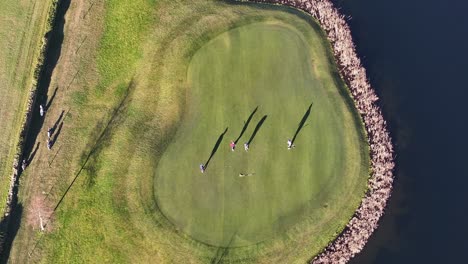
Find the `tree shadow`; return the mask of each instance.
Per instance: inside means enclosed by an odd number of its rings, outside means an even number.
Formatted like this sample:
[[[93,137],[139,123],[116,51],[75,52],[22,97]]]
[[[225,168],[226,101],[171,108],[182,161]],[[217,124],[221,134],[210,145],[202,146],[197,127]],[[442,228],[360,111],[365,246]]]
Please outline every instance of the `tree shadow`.
[[[257,106],[250,115],[247,120],[244,124],[244,126],[240,134],[236,140],[234,142],[236,145],[246,130],[251,120],[258,109],[258,106]]]
[[[225,131],[221,134],[220,135],[218,138],[212,151],[209,158],[208,159],[205,164],[205,170],[207,169],[210,162],[213,156],[214,156],[218,149],[222,141],[224,136],[228,130],[228,127],[226,127]]]
[[[115,108],[111,114],[109,120],[105,123],[100,121],[95,127],[94,131],[100,131],[100,133],[90,137],[90,142],[94,142],[92,144],[88,142],[87,146],[90,146],[90,150],[87,155],[83,154],[82,158],[82,164],[76,173],[73,179],[64,192],[54,208],[53,211],[54,213],[61,204],[69,191],[72,187],[78,178],[81,173],[85,168],[93,155],[98,156],[100,152],[113,134],[113,130],[120,125],[126,112],[136,86],[133,78],[129,84],[125,93],[119,105]],[[46,197],[46,199],[51,192],[51,189]],[[54,184],[52,188],[57,185]],[[59,149],[56,154],[59,152],[60,148]],[[45,225],[47,227],[47,221]]]
[[[292,139],[292,144],[294,143],[297,136],[304,126],[310,114],[313,103],[311,103],[308,109],[305,113],[301,120],[295,133]]]
[[[40,143],[39,141],[36,145],[36,148],[35,146],[34,150],[28,158],[27,160],[27,164],[30,164],[34,158],[39,148],[40,144]]]
[[[47,106],[51,106],[52,98],[47,105],[47,96],[52,77],[53,72],[57,64],[61,54],[62,45],[64,38],[65,14],[67,13],[71,0],[58,1],[57,12],[51,30],[47,32],[45,37],[49,39],[47,48],[45,52],[44,62],[42,68],[37,68],[35,73],[38,77],[37,92],[32,119],[29,125],[23,155],[25,156],[29,156],[39,134],[44,122],[44,117],[41,117],[38,110],[40,105],[45,106],[45,110],[47,110]],[[55,97],[55,91],[54,93],[53,97]]]
[[[252,135],[251,136],[248,142],[246,143],[250,145],[253,140],[261,127],[265,121],[267,117],[267,115],[263,116],[262,118],[257,124]]]
[[[48,110],[50,107],[54,99],[55,98],[59,87],[57,86],[54,91],[51,97],[47,103],[46,108],[45,106],[45,110]]]
[[[21,203],[18,204],[16,200],[14,205],[13,203],[13,208],[10,214],[1,220],[0,225],[0,264],[7,263],[9,258],[13,242],[20,227],[22,215],[23,215],[23,207]]]

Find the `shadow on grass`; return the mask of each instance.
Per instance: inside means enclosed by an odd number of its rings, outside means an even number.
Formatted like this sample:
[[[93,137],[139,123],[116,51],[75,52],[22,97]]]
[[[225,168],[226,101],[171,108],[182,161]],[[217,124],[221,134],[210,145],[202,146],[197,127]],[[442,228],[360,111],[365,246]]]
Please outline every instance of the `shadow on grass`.
[[[30,164],[34,158],[39,148],[40,144],[40,142],[37,142],[36,146],[30,155],[27,159],[27,164]]]
[[[33,117],[29,126],[29,129],[25,145],[25,150],[24,155],[29,156],[44,122],[44,117],[39,116],[39,105],[45,106],[45,110],[48,110],[57,92],[58,88],[57,86],[48,103],[47,95],[51,81],[51,77],[61,55],[62,44],[64,39],[65,14],[67,13],[71,0],[63,0],[58,3],[56,16],[52,26],[52,30],[46,33],[49,38],[48,46],[45,54],[43,66],[38,74],[37,96],[34,109]]]
[[[22,204],[18,204],[16,200],[13,202],[11,214],[1,220],[0,225],[0,264],[8,263],[8,260],[14,239],[20,227],[21,220],[23,213],[23,208]]]
[[[313,103],[311,103],[308,109],[305,113],[301,120],[295,133],[292,139],[292,143],[293,145],[297,136],[304,126],[310,114]]]
[[[63,125],[63,120],[58,127],[57,131],[54,133],[54,137],[53,137],[51,146],[52,148],[55,144],[61,132]]]
[[[64,110],[62,110],[62,111],[58,118],[52,127],[53,128],[49,128],[51,129],[51,133],[53,134],[57,128],[58,125],[62,119],[64,115]]]
[[[257,124],[252,135],[251,136],[248,142],[246,143],[250,145],[253,140],[261,127],[265,121],[267,117],[267,115],[263,116],[262,118]]]
[[[132,79],[129,84],[125,93],[118,106],[114,110],[111,114],[109,119],[107,123],[99,123],[94,131],[102,131],[97,135],[97,138],[93,138],[90,140],[94,143],[90,146],[90,150],[88,154],[82,156],[82,164],[75,175],[75,176],[57,203],[53,210],[54,213],[61,204],[69,191],[74,184],[81,173],[85,168],[93,156],[98,156],[101,150],[105,147],[105,143],[110,141],[111,136],[114,129],[123,121],[124,115],[131,100],[134,89],[136,85],[133,79]],[[94,179],[88,180],[89,181],[94,182]],[[93,179],[96,175],[92,175]],[[51,193],[52,189],[48,192]],[[47,226],[48,222],[44,225]],[[90,167],[94,167],[92,164]]]
[[[251,120],[258,109],[258,106],[257,106],[250,115],[247,120],[244,124],[244,126],[240,134],[236,140],[234,142],[236,145],[240,139],[245,132]]]
[[[221,134],[220,135],[218,138],[212,151],[209,158],[208,159],[205,164],[205,170],[207,169],[210,162],[213,157],[216,153],[222,141],[224,136],[228,130],[228,127],[226,127],[225,131]]]
[[[218,248],[215,255],[210,262],[210,264],[218,264],[222,263],[223,259],[225,258],[228,253],[230,248],[234,241],[237,231],[231,236],[231,237],[227,245],[223,247],[218,247]]]
[[[44,108],[47,110],[49,109],[54,99],[55,98],[59,87],[57,86],[54,91],[51,97],[47,103],[46,107]]]

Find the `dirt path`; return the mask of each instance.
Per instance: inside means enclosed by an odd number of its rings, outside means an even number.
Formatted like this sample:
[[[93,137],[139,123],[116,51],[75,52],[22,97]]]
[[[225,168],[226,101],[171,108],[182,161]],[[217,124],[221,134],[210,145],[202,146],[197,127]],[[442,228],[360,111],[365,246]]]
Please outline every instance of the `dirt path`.
[[[33,235],[44,226],[46,232],[54,227],[52,210],[55,206],[64,186],[68,184],[69,180],[78,164],[79,158],[86,146],[86,142],[76,143],[70,128],[79,121],[79,116],[70,105],[72,98],[82,87],[96,85],[97,77],[94,60],[89,60],[97,50],[97,45],[101,32],[95,28],[103,28],[95,25],[101,22],[101,14],[103,10],[103,1],[97,1],[93,4],[87,1],[81,0],[71,2],[65,15],[64,33],[60,56],[52,73],[47,95],[47,111],[43,120],[43,124],[37,132],[37,138],[31,145],[30,163],[21,177],[21,183],[19,193],[19,202],[22,207],[21,226],[16,236],[10,255],[10,262],[15,263],[29,263],[39,259],[41,254],[37,246],[42,239],[42,235]],[[48,128],[55,128],[51,136],[53,143],[51,150],[47,148]]]

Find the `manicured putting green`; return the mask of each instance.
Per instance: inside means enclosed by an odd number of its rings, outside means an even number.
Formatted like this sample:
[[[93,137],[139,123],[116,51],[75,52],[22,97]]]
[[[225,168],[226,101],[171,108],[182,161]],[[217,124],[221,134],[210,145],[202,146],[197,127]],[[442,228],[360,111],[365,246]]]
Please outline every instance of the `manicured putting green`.
[[[331,67],[325,57],[324,47],[316,44],[316,33],[305,33],[280,21],[256,23],[235,28],[216,37],[203,46],[192,58],[188,71],[189,89],[187,93],[186,113],[175,136],[160,161],[156,173],[155,194],[161,211],[175,227],[197,241],[216,246],[246,246],[272,239],[305,222],[311,237],[320,233],[322,226],[328,228],[333,217],[350,217],[340,215],[340,210],[347,206],[348,195],[345,191],[364,185],[367,174],[365,145],[360,125],[341,92],[345,88],[330,71]],[[287,150],[287,140],[293,138],[302,121],[303,125],[295,138],[295,148]],[[245,125],[245,130],[233,153],[228,144],[240,136]],[[205,174],[200,173],[199,164],[209,161]],[[243,144],[250,141],[250,147],[247,153],[244,149]],[[243,178],[239,174],[250,174]]]

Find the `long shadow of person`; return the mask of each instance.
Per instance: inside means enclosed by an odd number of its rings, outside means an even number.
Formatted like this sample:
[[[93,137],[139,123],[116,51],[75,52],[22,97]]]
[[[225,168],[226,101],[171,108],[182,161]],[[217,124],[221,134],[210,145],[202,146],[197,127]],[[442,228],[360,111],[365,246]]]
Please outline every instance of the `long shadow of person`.
[[[59,135],[60,135],[62,127],[63,127],[63,120],[58,127],[57,131],[54,134],[54,136],[51,142],[51,146],[52,148],[55,144],[57,140]]]
[[[257,124],[254,130],[254,131],[251,136],[247,143],[249,145],[250,145],[258,132],[261,127],[265,121],[267,117],[267,115],[263,116],[262,118]]]
[[[258,109],[258,106],[257,106],[250,115],[247,120],[244,124],[243,128],[240,134],[236,140],[234,142],[236,145],[246,130],[251,120]]]
[[[301,120],[295,133],[292,139],[292,143],[293,145],[297,136],[304,126],[311,112],[311,109],[313,105],[313,103],[311,103],[308,109],[305,113]]]
[[[46,107],[45,108],[46,112],[49,109],[54,99],[55,98],[59,87],[57,85],[51,97],[47,103]]]
[[[205,170],[207,169],[210,162],[213,156],[214,156],[218,149],[222,141],[224,136],[228,130],[228,126],[223,133],[219,136],[215,144],[214,148],[213,148],[209,158],[208,159],[205,164]]]
[[[36,146],[34,150],[28,158],[27,161],[28,164],[30,164],[34,158],[39,148],[40,144],[40,143],[39,141],[36,145]]]
[[[62,119],[62,118],[64,114],[64,110],[62,110],[62,111],[58,118],[55,122],[51,129],[51,133],[54,133],[57,128],[58,125]]]

